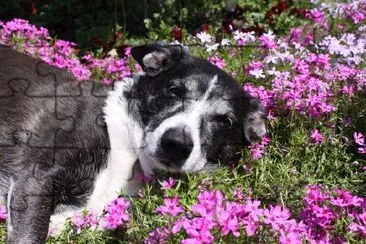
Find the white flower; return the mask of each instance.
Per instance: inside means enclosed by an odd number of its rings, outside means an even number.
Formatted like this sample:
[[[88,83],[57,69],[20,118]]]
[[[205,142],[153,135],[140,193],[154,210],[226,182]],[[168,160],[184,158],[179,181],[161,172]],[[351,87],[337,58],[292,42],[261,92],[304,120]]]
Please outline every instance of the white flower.
[[[108,56],[113,57],[117,57],[118,55],[117,51],[114,47],[114,49],[112,49],[108,52]]]
[[[261,78],[265,78],[265,74],[263,73],[263,69],[256,69],[249,71],[249,74],[253,76],[257,79]]]
[[[278,59],[279,59],[276,55],[276,54],[272,55],[268,55],[264,60],[264,62],[268,64],[270,63],[274,64],[278,64]]]
[[[202,43],[211,43],[212,41],[212,36],[209,34],[205,32],[201,32],[196,35],[197,37],[201,42]]]
[[[206,47],[206,51],[209,52],[216,51],[219,45],[218,43],[211,45],[207,44]]]
[[[231,45],[231,41],[228,39],[222,39],[221,44],[221,46],[227,46]]]
[[[270,75],[273,75],[277,77],[280,73],[280,71],[277,71],[275,67],[271,67],[273,68],[270,70],[266,70],[266,73]]]
[[[245,43],[248,42],[254,42],[255,40],[254,31],[250,32],[244,32],[246,33],[237,30],[233,33],[233,37],[237,42],[237,40],[241,40],[245,42]]]

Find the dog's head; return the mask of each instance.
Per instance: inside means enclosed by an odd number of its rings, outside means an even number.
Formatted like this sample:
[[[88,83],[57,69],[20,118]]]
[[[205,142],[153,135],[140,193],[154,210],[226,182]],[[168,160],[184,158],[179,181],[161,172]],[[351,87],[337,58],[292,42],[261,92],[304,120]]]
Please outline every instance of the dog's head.
[[[243,91],[239,84],[231,77],[223,71],[207,61],[192,56],[181,46],[175,45],[150,44],[132,48],[131,52],[133,57],[143,68],[145,74],[138,77],[136,83],[126,96],[131,98],[129,104],[130,111],[142,127],[143,133],[139,156],[142,166],[163,169],[173,172],[192,172],[216,166],[219,162],[226,164],[235,161],[240,148],[265,134],[265,113],[259,101]]]

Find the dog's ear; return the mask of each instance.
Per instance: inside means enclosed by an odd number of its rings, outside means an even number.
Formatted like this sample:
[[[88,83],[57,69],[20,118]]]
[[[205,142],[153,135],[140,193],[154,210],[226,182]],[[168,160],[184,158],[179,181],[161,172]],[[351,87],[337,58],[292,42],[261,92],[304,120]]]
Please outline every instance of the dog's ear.
[[[182,58],[188,54],[186,49],[180,45],[172,45],[166,44],[159,42],[150,44],[133,47],[131,50],[132,57],[138,62],[148,76],[155,76],[164,71],[168,70],[172,68],[180,62]]]
[[[244,98],[244,109],[246,110],[243,123],[243,127],[245,139],[245,144],[250,144],[264,136],[266,133],[266,123],[265,125],[267,115],[262,105],[259,100],[245,93]]]

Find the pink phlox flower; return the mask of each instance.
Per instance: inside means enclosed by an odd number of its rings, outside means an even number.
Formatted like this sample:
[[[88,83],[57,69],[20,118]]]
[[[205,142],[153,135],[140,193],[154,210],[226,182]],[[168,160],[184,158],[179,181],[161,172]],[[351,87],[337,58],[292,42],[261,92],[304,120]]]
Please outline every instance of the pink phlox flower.
[[[324,13],[320,10],[315,8],[316,9],[312,9],[306,14],[306,18],[307,17],[311,19],[315,21],[313,22],[320,24],[324,22],[325,17]]]
[[[130,206],[130,202],[121,197],[119,197],[111,202],[106,208],[106,214],[102,217],[103,221],[103,228],[108,229],[115,229],[119,227],[120,226],[127,224],[130,220],[130,218],[127,212],[127,210]]]
[[[363,211],[363,212],[358,215],[354,216],[356,217],[353,221],[348,228],[353,232],[358,234],[362,237],[366,238],[366,210]]]
[[[239,225],[239,221],[235,215],[236,214],[229,211],[224,211],[220,214],[219,219],[219,223],[221,227],[221,233],[223,236],[228,235],[231,231],[235,237],[236,237],[240,236],[240,232],[238,231]]]
[[[117,228],[123,224],[122,220],[118,215],[112,214],[107,214],[102,217],[103,223],[103,228],[106,229],[113,230]]]
[[[210,231],[216,224],[210,220],[208,220],[205,218],[193,218],[191,222],[191,227],[190,225],[187,229],[186,227],[186,232],[190,238],[194,238],[202,243],[212,243],[214,239],[214,238],[210,232]]]
[[[161,187],[162,185],[161,189],[164,190],[168,190],[172,189],[175,184],[176,184],[176,180],[174,178],[170,177],[169,177],[168,181],[165,180],[160,183]]]
[[[186,217],[184,216],[182,217],[176,221],[174,223],[171,231],[172,231],[173,235],[174,234],[178,233],[181,229],[181,228],[188,229],[191,225],[191,221]]]
[[[255,160],[259,159],[259,158],[263,157],[264,153],[264,152],[263,148],[260,143],[255,143],[251,145],[250,146],[250,150],[252,159]]]
[[[357,24],[361,22],[366,18],[364,13],[360,12],[362,11],[359,11],[355,12],[352,14],[350,16],[356,25]]]
[[[167,226],[163,226],[165,227],[160,227],[149,233],[147,237],[145,238],[143,243],[146,244],[154,244],[167,243],[171,234]]]
[[[213,64],[217,66],[218,68],[223,69],[225,66],[225,61],[217,56],[213,56],[209,58],[208,61]]]
[[[264,219],[263,222],[267,224],[270,224],[274,230],[279,231],[281,227],[285,224],[290,216],[290,213],[288,209],[283,209],[279,206],[270,206],[270,208],[268,209],[264,209],[263,214]]]
[[[334,192],[336,193],[336,197],[330,197],[330,203],[335,206],[343,207],[356,206],[361,206],[362,202],[363,204],[364,199],[356,196],[354,196],[348,191],[347,191],[340,189],[335,189]]]
[[[202,217],[212,217],[212,216],[214,213],[215,212],[211,209],[207,209],[204,205],[200,204],[194,204],[191,208],[192,212]]]
[[[330,58],[329,54],[319,54],[316,59],[315,61],[316,65],[323,67],[325,67],[327,70],[329,67],[329,62],[331,58]]]
[[[271,30],[267,33],[262,34],[259,38],[258,38],[261,42],[260,46],[264,48],[272,49],[277,48],[276,39],[275,41],[275,36],[274,36],[272,31]]]
[[[218,207],[222,206],[222,203],[224,199],[224,197],[221,191],[216,190],[214,191],[206,191],[199,193],[198,197],[198,203],[200,204],[209,211],[211,211],[217,208]]]
[[[311,135],[310,134],[311,141],[312,143],[317,144],[321,144],[324,140],[324,136],[317,130],[319,129],[315,129],[310,131]]]
[[[85,217],[81,211],[78,211],[78,212],[74,214],[75,215],[71,218],[71,222],[73,226],[76,230],[77,233],[80,233],[81,229],[86,225]]]
[[[366,154],[366,147],[362,147],[358,148],[358,153],[362,154]]]
[[[259,217],[257,216],[262,216],[263,214],[263,209],[259,209],[260,201],[256,200],[252,200],[248,198],[246,202],[247,203],[243,205],[242,210],[241,212],[236,215],[239,217],[239,221],[244,225],[246,232],[248,236],[253,236],[255,233],[259,225]]]
[[[96,211],[92,210],[84,210],[82,211],[77,211],[71,219],[71,223],[74,228],[75,228],[77,233],[80,233],[83,228],[88,228],[97,226],[98,222],[98,215]]]
[[[364,146],[364,137],[362,133],[358,132],[354,132],[353,136],[355,143],[359,145],[360,146]]]
[[[266,134],[261,140],[261,141],[257,143],[253,143],[249,148],[250,148],[251,156],[253,160],[256,160],[262,157],[265,153],[265,149],[269,144],[271,140]]]
[[[200,240],[196,238],[188,238],[183,240],[182,239],[181,244],[200,244],[204,243]]]
[[[308,64],[305,60],[299,59],[295,59],[295,63],[294,66],[296,70],[299,74],[305,75],[309,74],[310,70],[310,68]]]
[[[7,215],[6,207],[2,205],[0,205],[0,222],[4,221],[5,219],[6,221]]]
[[[163,215],[169,215],[176,216],[184,212],[184,209],[178,205],[179,201],[178,197],[174,197],[173,199],[169,198],[164,198],[164,205],[159,206],[156,211],[159,213]]]
[[[322,190],[321,186],[317,185],[308,185],[306,188],[306,196],[304,197],[304,201],[306,205],[309,205],[320,204],[330,199],[330,196],[328,192]]]

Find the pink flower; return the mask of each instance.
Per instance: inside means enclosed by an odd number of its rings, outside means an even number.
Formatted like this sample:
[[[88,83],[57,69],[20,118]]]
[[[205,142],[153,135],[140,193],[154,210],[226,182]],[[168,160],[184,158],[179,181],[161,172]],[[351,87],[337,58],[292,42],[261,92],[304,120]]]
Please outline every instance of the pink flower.
[[[6,207],[2,205],[0,205],[0,222],[5,221],[7,217],[7,214]]]
[[[261,42],[261,44],[260,46],[264,48],[273,49],[277,48],[277,46],[276,42],[275,37],[272,32],[272,31],[267,32],[269,33],[264,33],[263,35],[258,38]]]
[[[111,202],[106,208],[106,212],[108,212],[102,217],[103,223],[103,228],[112,230],[124,225],[126,225],[130,220],[130,218],[127,212],[127,210],[130,206],[130,202],[121,197],[119,197]]]
[[[342,207],[357,206],[361,206],[362,202],[363,204],[364,199],[356,196],[354,196],[348,191],[343,190],[339,189],[335,189],[334,192],[338,195],[335,197],[331,197],[330,202],[332,205]]]
[[[317,9],[311,9],[309,13],[308,13],[306,17],[307,17],[314,20],[315,23],[319,23],[319,24],[323,22],[325,18],[324,14],[321,10]]]
[[[355,141],[355,143],[359,145],[360,146],[364,146],[364,135],[363,137],[362,133],[356,132],[354,132],[353,137]]]
[[[167,242],[170,236],[170,233],[167,227],[166,226],[164,227],[158,228],[153,231],[149,233],[148,237],[144,239],[144,244],[158,244]]]
[[[310,138],[311,138],[311,142],[315,144],[321,144],[324,140],[324,136],[317,130],[319,129],[315,129],[310,132],[311,133]]]
[[[225,62],[222,58],[221,60],[218,56],[213,56],[209,58],[208,61],[213,64],[220,68],[221,69],[223,69],[225,66]]]
[[[366,147],[360,147],[359,149],[358,147],[358,152],[361,154],[366,154]]]
[[[160,188],[163,190],[168,190],[172,189],[172,188],[176,183],[175,179],[171,177],[169,177],[168,181],[165,180],[160,183],[162,187]]]
[[[182,207],[180,207],[178,203],[179,201],[178,197],[174,197],[173,199],[167,198],[164,199],[164,205],[159,206],[156,211],[161,214],[164,215],[169,215],[176,216],[185,211],[184,210]]]
[[[220,217],[219,221],[221,228],[221,233],[223,236],[228,235],[231,231],[233,234],[233,235],[237,237],[241,235],[240,234],[238,230],[239,226],[239,223],[237,217],[231,213],[227,211],[224,211],[224,212],[220,214]]]
[[[349,229],[353,232],[359,234],[361,237],[366,238],[366,212],[364,209],[364,212],[360,214],[355,216],[356,218],[353,223],[350,224]]]
[[[84,211],[77,211],[71,219],[71,223],[74,228],[75,228],[77,233],[80,233],[83,228],[87,228],[97,226],[98,222],[98,216],[96,212],[92,210],[86,211],[88,210],[84,210]]]
[[[290,216],[290,213],[288,209],[284,209],[282,210],[280,206],[270,206],[270,209],[265,209],[263,213],[264,218],[263,222],[267,224],[271,224],[272,228],[277,231],[279,231],[281,227],[285,224]]]

